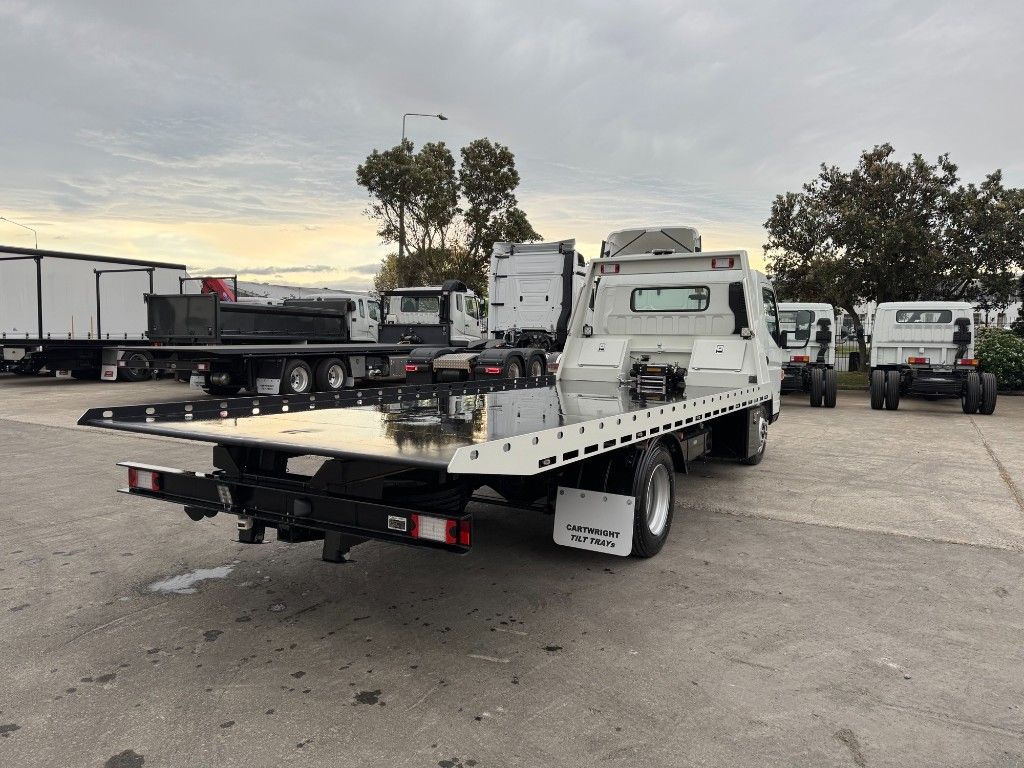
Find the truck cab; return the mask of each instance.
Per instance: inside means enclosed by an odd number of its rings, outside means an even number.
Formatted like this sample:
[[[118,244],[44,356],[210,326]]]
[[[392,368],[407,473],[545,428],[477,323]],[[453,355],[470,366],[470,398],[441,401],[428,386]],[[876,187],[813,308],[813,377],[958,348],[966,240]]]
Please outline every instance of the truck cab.
[[[488,298],[490,309],[488,320],[488,337],[521,348],[530,347],[554,351],[562,349],[573,304],[583,284],[585,263],[583,255],[576,250],[574,238],[559,241],[542,243],[522,243],[500,242],[494,244],[489,273]]]
[[[687,393],[718,387],[770,384],[774,396],[765,416],[770,423],[779,417],[783,337],[774,289],[766,276],[751,268],[746,251],[704,252],[692,250],[680,233],[690,228],[652,228],[611,233],[602,251],[609,254],[590,263],[558,369],[559,381],[616,382],[647,371],[655,371],[650,380],[653,387],[684,380]]]
[[[448,343],[457,346],[478,342],[485,337],[486,320],[480,298],[461,281],[449,280],[442,285],[399,288],[388,291],[381,296],[384,308],[384,340],[397,341],[396,334],[401,338],[413,339],[412,343]]]
[[[788,338],[788,354],[784,356],[782,390],[783,394],[799,392],[809,394],[811,407],[835,407],[837,400],[837,377],[835,369],[835,346],[834,342],[835,314],[833,306],[826,303],[794,302],[779,303],[781,328]]]
[[[964,302],[920,301],[916,302],[884,302],[877,306],[873,322],[870,364],[871,370],[870,393],[872,410],[897,410],[901,397],[923,397],[927,399],[960,398],[964,413],[989,415],[995,410],[997,383],[994,374],[979,371],[979,362],[974,355],[973,306]]]

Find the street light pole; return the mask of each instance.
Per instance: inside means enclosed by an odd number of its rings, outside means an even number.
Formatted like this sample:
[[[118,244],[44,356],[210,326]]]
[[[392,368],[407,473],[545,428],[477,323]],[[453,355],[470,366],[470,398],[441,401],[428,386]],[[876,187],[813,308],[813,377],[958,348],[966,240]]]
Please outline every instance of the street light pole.
[[[30,227],[2,216],[0,216],[0,221],[5,221],[27,230],[33,233],[35,245],[34,246],[37,251],[38,249],[38,234],[36,230]]]
[[[399,208],[399,258],[403,258],[405,251],[405,235],[404,212],[404,182],[400,191]],[[402,151],[405,152],[406,122],[407,117],[412,116],[418,116],[432,118],[436,118],[445,122],[448,118],[444,115],[440,113],[436,114],[418,113],[404,113],[402,121],[402,134],[401,143]],[[403,172],[403,183],[404,181],[404,170]]]

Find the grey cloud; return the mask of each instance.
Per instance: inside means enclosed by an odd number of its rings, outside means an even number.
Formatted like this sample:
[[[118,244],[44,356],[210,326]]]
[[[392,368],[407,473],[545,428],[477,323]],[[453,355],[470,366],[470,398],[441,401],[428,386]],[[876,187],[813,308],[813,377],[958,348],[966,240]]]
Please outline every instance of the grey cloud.
[[[1009,184],[1024,184],[1024,161],[1018,134],[1024,115],[1017,74],[1024,69],[1024,49],[1017,38],[1024,23],[1024,4],[1010,0],[983,3],[877,0],[848,4],[724,2],[551,3],[546,1],[355,4],[324,1],[303,4],[39,2],[0,2],[0,69],[32,77],[7,77],[0,95],[0,160],[5,182],[3,203],[21,210],[157,220],[257,222],[338,217],[366,198],[353,179],[356,165],[371,149],[398,142],[403,111],[446,112],[449,123],[411,118],[408,135],[417,143],[442,138],[455,148],[482,134],[509,144],[518,155],[523,181],[519,196],[527,212],[570,230],[655,220],[760,225],[775,193],[795,188],[823,161],[851,164],[860,149],[891,139],[902,154],[950,152],[969,178],[1002,165]]]

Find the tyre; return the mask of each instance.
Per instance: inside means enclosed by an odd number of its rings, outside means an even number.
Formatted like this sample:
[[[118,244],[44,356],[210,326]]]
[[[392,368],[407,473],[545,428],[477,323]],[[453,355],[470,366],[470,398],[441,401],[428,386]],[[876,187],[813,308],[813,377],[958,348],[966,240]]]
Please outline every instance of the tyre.
[[[898,410],[900,399],[900,388],[901,378],[899,370],[890,370],[886,373],[885,380],[885,408],[889,410]]]
[[[527,367],[527,376],[533,378],[539,377],[545,375],[546,371],[546,361],[541,355],[534,355],[529,359]]]
[[[871,372],[870,387],[870,396],[871,408],[875,410],[882,410],[885,399],[885,388],[886,380],[885,371],[881,369],[876,369]]]
[[[218,397],[235,397],[241,390],[241,386],[227,385],[228,386],[208,384],[210,385],[203,387],[203,391],[210,395]]]
[[[997,396],[997,381],[994,374],[986,372],[981,374],[982,395],[978,413],[985,415],[990,415],[995,411]]]
[[[967,374],[961,397],[962,405],[962,409],[965,414],[973,414],[978,412],[982,397],[981,379],[977,372],[972,371]]]
[[[511,379],[522,378],[523,374],[523,365],[521,361],[518,357],[509,357],[506,361],[503,367],[502,374],[502,378]]]
[[[810,405],[813,407],[821,407],[824,395],[824,382],[823,371],[819,368],[815,367],[810,370]]]
[[[310,367],[304,360],[294,359],[287,362],[283,371],[280,389],[281,394],[305,394],[311,392],[313,387],[313,376]]]
[[[119,376],[123,376],[124,380],[130,382],[142,382],[153,378],[153,372],[149,369],[137,369],[125,367],[126,368],[118,368]],[[134,352],[126,355],[122,358],[126,361],[136,362],[141,361],[148,361],[149,359],[145,354],[138,352]]]
[[[348,373],[344,361],[338,358],[329,358],[322,361],[317,365],[314,379],[317,391],[336,392],[344,388]]]
[[[763,408],[759,414],[759,421],[758,432],[760,441],[760,445],[757,452],[748,457],[741,459],[741,463],[750,466],[758,465],[763,460],[767,446],[769,420]]]
[[[640,458],[634,476],[632,492],[635,500],[632,554],[637,557],[648,558],[657,554],[667,540],[673,516],[674,506],[674,486],[675,470],[670,451],[660,442]]]
[[[830,368],[824,370],[824,406],[828,408],[835,408],[837,403],[837,392],[838,388],[837,381],[837,374],[834,368]]]

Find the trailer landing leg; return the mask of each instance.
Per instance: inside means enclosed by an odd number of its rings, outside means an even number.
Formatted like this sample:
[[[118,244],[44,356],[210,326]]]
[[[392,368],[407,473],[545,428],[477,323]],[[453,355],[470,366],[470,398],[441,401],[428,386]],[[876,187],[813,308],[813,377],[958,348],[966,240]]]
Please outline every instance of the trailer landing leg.
[[[367,540],[363,538],[349,535],[334,531],[325,531],[322,560],[333,563],[341,563],[350,562],[348,557],[350,548]]]

